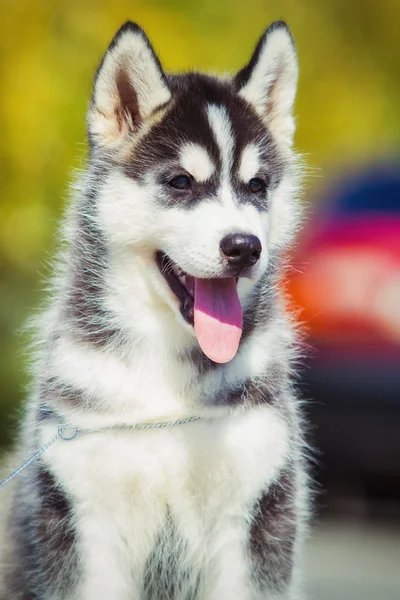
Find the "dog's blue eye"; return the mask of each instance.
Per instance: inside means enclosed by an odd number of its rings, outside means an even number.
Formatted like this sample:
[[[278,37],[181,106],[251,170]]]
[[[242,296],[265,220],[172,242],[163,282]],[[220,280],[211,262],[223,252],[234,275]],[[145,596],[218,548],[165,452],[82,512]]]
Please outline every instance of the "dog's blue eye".
[[[260,192],[265,190],[265,184],[263,180],[259,178],[252,178],[249,182],[249,187],[251,191],[251,192],[255,193]]]
[[[179,175],[171,180],[168,184],[175,188],[181,190],[186,190],[191,188],[191,181],[189,177],[185,175]]]

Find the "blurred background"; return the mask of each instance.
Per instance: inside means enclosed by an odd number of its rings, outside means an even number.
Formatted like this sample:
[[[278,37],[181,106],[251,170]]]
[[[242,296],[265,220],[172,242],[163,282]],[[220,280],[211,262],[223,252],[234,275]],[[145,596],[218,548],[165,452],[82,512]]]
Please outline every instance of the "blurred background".
[[[310,599],[400,599],[400,206],[400,0],[349,2],[345,0],[78,0],[0,0],[0,291],[0,448],[7,449],[17,428],[18,414],[28,384],[25,321],[42,299],[49,261],[56,248],[56,228],[74,171],[86,160],[85,115],[93,72],[115,31],[128,17],[144,26],[167,70],[198,69],[221,72],[234,71],[243,66],[265,26],[275,19],[285,19],[292,29],[298,50],[301,72],[297,106],[297,145],[312,169],[305,196],[310,210],[287,281],[293,304],[306,328],[308,349],[298,386],[308,403],[310,443],[316,448],[313,469],[317,492],[317,514],[306,557],[306,585]]]

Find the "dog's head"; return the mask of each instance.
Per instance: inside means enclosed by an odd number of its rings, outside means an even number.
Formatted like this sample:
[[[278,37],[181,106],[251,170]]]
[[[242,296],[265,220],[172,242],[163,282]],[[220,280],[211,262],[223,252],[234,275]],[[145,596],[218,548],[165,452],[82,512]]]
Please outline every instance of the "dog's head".
[[[116,34],[96,74],[88,116],[88,131],[92,158],[102,181],[99,192],[98,215],[111,253],[129,249],[133,260],[139,256],[148,285],[188,331],[194,329],[203,352],[216,362],[226,362],[233,358],[238,348],[242,329],[242,314],[252,290],[267,269],[269,256],[286,246],[293,230],[295,210],[293,195],[296,187],[294,154],[291,149],[294,127],[292,112],[297,80],[296,53],[288,27],[282,22],[273,23],[261,38],[249,63],[236,76],[220,78],[200,74],[166,75],[146,35],[138,26],[128,22]]]

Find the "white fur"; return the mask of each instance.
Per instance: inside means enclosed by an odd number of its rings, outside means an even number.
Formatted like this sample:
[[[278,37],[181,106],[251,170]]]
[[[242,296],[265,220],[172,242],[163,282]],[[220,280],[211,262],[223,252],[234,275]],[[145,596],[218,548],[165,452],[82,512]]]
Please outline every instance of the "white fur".
[[[170,100],[171,94],[163,80],[155,62],[151,51],[142,35],[128,30],[121,35],[113,49],[106,53],[94,90],[91,109],[88,114],[88,123],[89,131],[100,146],[115,146],[125,137],[129,130],[129,114],[122,112],[125,119],[125,127],[121,128],[121,121],[117,116],[117,111],[121,109],[116,80],[119,72],[124,72],[127,79],[137,97],[141,118],[144,120],[148,119],[155,109]]]
[[[301,188],[298,171],[293,165],[282,178],[278,186],[272,193],[270,199],[269,222],[269,247],[274,250],[280,250],[289,246],[298,227],[301,211],[301,206],[298,198]]]
[[[222,157],[222,170],[221,168],[222,184],[226,185],[230,180],[233,157],[234,145],[234,138],[232,130],[232,126],[225,108],[212,104],[208,106],[208,116],[209,122],[219,148],[221,159]]]
[[[215,171],[215,167],[209,154],[206,149],[198,144],[192,143],[183,144],[180,154],[180,161],[183,168],[194,177],[195,180],[199,182],[205,182],[212,176]]]
[[[162,527],[168,506],[177,525],[188,544],[188,557],[195,557],[198,570],[206,568],[208,575],[201,598],[216,599],[227,588],[227,598],[244,597],[246,569],[243,553],[246,542],[246,527],[249,505],[277,475],[289,456],[287,424],[273,408],[266,405],[237,415],[209,419],[170,430],[81,434],[71,442],[57,442],[43,458],[73,499],[77,523],[81,533],[81,546],[85,562],[85,578],[77,597],[83,600],[114,598],[120,600],[136,597],[135,583],[140,590],[141,567],[154,546],[156,533]],[[54,426],[48,423],[41,427],[43,444],[54,433]],[[135,564],[135,574],[130,572],[130,564]]]
[[[84,428],[95,428],[124,423],[176,418],[188,415],[199,415],[207,417],[230,414],[230,408],[205,407],[198,395],[197,382],[189,365],[169,359],[169,353],[163,356],[164,340],[157,345],[157,334],[149,333],[148,340],[123,360],[110,353],[101,350],[87,348],[67,337],[60,339],[54,350],[48,367],[52,376],[58,377],[74,388],[85,390],[88,398],[95,397],[97,402],[95,411],[90,405],[83,410],[55,398],[54,408],[62,413],[70,424]],[[237,384],[247,377],[261,378],[273,360],[284,356],[291,336],[289,324],[282,317],[272,323],[268,330],[261,329],[245,342],[234,359],[228,364],[223,374],[210,374],[204,388],[212,393],[221,383],[220,376],[229,385]]]
[[[240,95],[251,104],[268,125],[275,136],[287,145],[291,146],[295,129],[295,125],[292,113],[298,78],[298,69],[295,49],[289,33],[286,28],[280,27],[267,34],[257,63],[254,68],[249,80],[240,91]]]
[[[247,183],[251,178],[255,177],[255,176],[262,165],[260,155],[260,151],[256,144],[249,144],[243,149],[239,167],[239,171],[238,173],[243,182]]]
[[[247,376],[255,379],[261,378],[263,374],[268,373],[269,367],[274,360],[283,358],[287,352],[287,347],[291,340],[292,332],[288,320],[281,316],[272,321],[267,329],[260,327],[248,340],[244,342],[234,360],[229,364],[225,374],[226,380],[231,383],[242,381]]]

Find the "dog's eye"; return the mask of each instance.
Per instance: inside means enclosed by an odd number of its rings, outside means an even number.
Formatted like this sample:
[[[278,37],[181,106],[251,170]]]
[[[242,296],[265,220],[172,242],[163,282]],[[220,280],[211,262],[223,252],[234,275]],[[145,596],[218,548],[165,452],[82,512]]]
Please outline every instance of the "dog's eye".
[[[252,178],[249,182],[249,187],[251,192],[253,193],[257,193],[265,190],[265,183],[262,179],[258,178]]]
[[[175,188],[181,190],[186,190],[191,188],[191,182],[190,178],[186,175],[180,175],[178,176],[173,178],[168,184]]]

